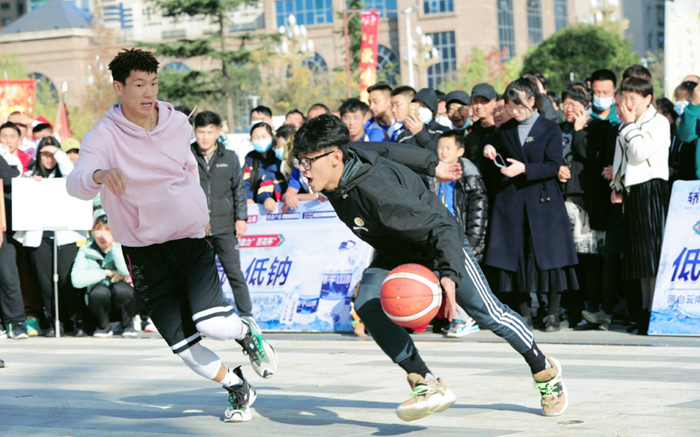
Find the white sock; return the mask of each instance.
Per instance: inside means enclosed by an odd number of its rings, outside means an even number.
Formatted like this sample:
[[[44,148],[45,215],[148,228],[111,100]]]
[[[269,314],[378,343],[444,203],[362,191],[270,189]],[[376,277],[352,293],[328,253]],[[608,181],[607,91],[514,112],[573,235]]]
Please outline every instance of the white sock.
[[[424,379],[425,381],[434,380],[432,381],[437,381],[437,378],[431,373],[427,373]]]
[[[548,369],[552,368],[552,365],[549,359],[546,359],[546,365],[545,369]]]
[[[239,384],[243,381],[233,372],[233,370],[227,367],[227,371],[225,376],[224,378],[220,383],[225,387],[229,387],[233,385]]]

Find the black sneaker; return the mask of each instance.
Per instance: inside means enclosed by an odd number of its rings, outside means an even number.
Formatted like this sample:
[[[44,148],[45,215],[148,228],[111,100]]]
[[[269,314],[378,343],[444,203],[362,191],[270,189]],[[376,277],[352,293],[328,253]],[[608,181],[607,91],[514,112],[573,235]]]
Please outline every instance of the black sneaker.
[[[545,332],[556,332],[560,331],[560,323],[559,319],[557,315],[548,315],[542,320],[545,324]]]
[[[29,338],[26,327],[26,322],[18,322],[16,323],[12,323],[11,330],[9,331],[10,335],[10,338],[18,340],[25,339]]]
[[[100,329],[96,329],[93,333],[93,337],[100,338],[105,338],[112,337],[113,335],[113,331],[111,330],[111,326],[106,327],[108,328]]]
[[[242,381],[241,383],[224,388],[229,392],[229,406],[225,413],[225,422],[241,422],[250,421],[252,417],[251,415],[250,408],[256,400],[257,395],[256,391],[247,381],[243,375],[239,365],[233,371]]]
[[[251,317],[241,317],[241,320],[248,328],[244,338],[240,340],[235,340],[243,347],[243,352],[250,359],[251,365],[257,374],[261,377],[267,379],[272,377],[276,371],[277,363],[277,358],[273,347],[263,338],[262,333],[256,322]]]
[[[5,366],[5,364],[3,360],[1,358],[0,361],[0,368],[4,368]]]
[[[45,337],[56,337],[55,325],[56,324],[52,322],[48,329],[41,330],[43,331]],[[66,335],[65,334],[64,328],[62,322],[60,325],[60,334],[62,337]]]

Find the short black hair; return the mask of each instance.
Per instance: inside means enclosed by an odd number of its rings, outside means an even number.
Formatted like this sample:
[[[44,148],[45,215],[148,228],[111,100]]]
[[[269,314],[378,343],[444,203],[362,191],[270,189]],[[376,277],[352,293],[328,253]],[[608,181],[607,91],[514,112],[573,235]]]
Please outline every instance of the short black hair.
[[[199,113],[195,116],[194,121],[195,128],[204,126],[213,125],[218,128],[222,126],[222,118],[217,113],[210,111],[204,111]]]
[[[331,111],[330,110],[325,104],[321,103],[315,103],[308,109],[307,114],[313,110],[313,109],[320,108],[324,109],[326,112],[326,114],[330,114]]]
[[[439,139],[446,138],[453,138],[458,149],[465,148],[465,140],[464,133],[460,131],[456,130],[449,130],[442,133],[439,137]]]
[[[437,96],[437,103],[445,101],[446,94],[443,92],[439,90],[435,90],[436,98]]]
[[[559,105],[561,102],[559,95],[553,91],[547,91],[547,95],[554,104]]]
[[[684,81],[686,82],[682,82],[674,91],[674,95],[678,90],[683,90],[687,92],[691,97],[694,91],[694,90],[698,84],[697,82],[689,81]]]
[[[260,105],[254,108],[250,111],[250,113],[251,117],[253,113],[256,112],[266,115],[268,117],[272,117],[272,113],[271,109],[265,106]]]
[[[617,85],[617,78],[614,72],[610,70],[606,69],[600,69],[592,73],[589,80],[592,86],[593,82],[598,81],[604,81],[608,80],[612,81],[614,87],[618,86]]]
[[[573,82],[568,85],[566,89],[562,93],[562,97],[561,95],[562,102],[568,98],[578,102],[585,106],[589,104],[591,100],[591,95],[586,85],[582,82]]]
[[[0,131],[1,131],[8,128],[11,129],[15,130],[17,132],[18,136],[21,136],[21,131],[20,129],[15,123],[7,121],[7,122],[1,125],[0,126]]]
[[[544,89],[546,89],[547,80],[546,77],[539,73],[533,71],[529,71],[522,74],[521,78],[529,78],[536,82],[537,81],[539,81]]]
[[[264,122],[257,122],[251,127],[250,131],[250,135],[252,138],[252,133],[257,129],[263,127],[267,130],[271,137],[272,135],[273,137],[273,132],[272,128],[268,123]]]
[[[379,82],[374,85],[370,86],[367,90],[368,94],[374,91],[386,91],[390,93],[392,92],[392,87],[386,82]]]
[[[274,136],[273,143],[275,143],[279,138],[283,138],[288,141],[296,132],[296,128],[292,125],[287,124],[279,127],[276,132]]]
[[[400,95],[404,95],[405,96],[411,101],[415,98],[416,93],[415,89],[409,86],[400,86],[392,90],[391,95],[392,97]]]
[[[111,72],[113,80],[126,85],[126,80],[133,71],[141,71],[149,73],[157,73],[159,65],[159,63],[155,57],[151,52],[135,48],[130,49],[124,49],[108,64],[108,68]]]
[[[349,130],[341,120],[329,114],[323,114],[305,123],[297,132],[294,138],[294,143],[293,154],[297,156],[302,153],[309,154],[324,150],[333,147],[337,147],[343,154],[343,162],[347,162],[350,139]]]
[[[642,78],[651,81],[652,77],[651,73],[648,69],[641,65],[636,64],[627,68],[623,73],[623,80],[632,77]]]
[[[674,105],[669,99],[664,97],[656,100],[656,106],[660,113],[662,109],[666,114],[672,115],[671,116],[674,121],[677,119],[679,115],[675,110]]]
[[[298,114],[301,116],[303,121],[305,121],[305,116],[300,110],[295,108],[288,112],[285,116],[285,118],[292,114]]]
[[[339,114],[340,112],[341,117],[347,113],[353,113],[357,111],[361,111],[363,115],[366,115],[369,110],[369,108],[366,103],[362,102],[359,98],[351,98],[344,101],[341,105],[339,109]]]
[[[641,77],[630,76],[623,80],[620,87],[622,92],[633,92],[641,95],[642,97],[653,96],[654,89],[651,80],[648,80]]]
[[[34,132],[40,132],[46,130],[50,130],[53,134],[53,129],[51,125],[47,123],[39,123],[41,124],[37,124],[32,130]]]
[[[525,75],[524,76],[510,83],[507,87],[503,95],[504,103],[512,102],[518,105],[524,105],[524,102],[520,100],[519,92],[524,92],[528,100],[532,96],[535,100],[535,108],[541,111],[542,109],[542,99],[543,97],[540,93],[533,77]]]
[[[179,106],[174,106],[174,110],[182,113],[188,116],[190,115],[191,111],[189,107],[182,105],[177,105]]]

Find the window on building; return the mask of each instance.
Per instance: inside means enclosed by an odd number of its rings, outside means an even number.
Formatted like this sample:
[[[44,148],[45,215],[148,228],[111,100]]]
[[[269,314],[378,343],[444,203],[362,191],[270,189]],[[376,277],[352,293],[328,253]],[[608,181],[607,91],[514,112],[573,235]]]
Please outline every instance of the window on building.
[[[386,71],[390,85],[395,86],[396,84],[396,75],[398,75],[400,70],[400,64],[397,55],[389,48],[382,45],[378,45],[378,53],[377,72],[383,72],[387,69],[391,70]]]
[[[499,48],[501,55],[501,59],[504,61],[511,59],[514,55],[515,49],[513,11],[512,0],[496,0],[498,9]]]
[[[165,39],[181,39],[186,37],[186,30],[184,29],[172,29],[170,30],[166,30],[162,31],[162,38]]]
[[[542,26],[542,21],[541,0],[527,0],[528,33],[528,38],[531,45],[537,44],[542,41],[543,37]]]
[[[327,74],[329,70],[326,62],[323,57],[319,54],[315,52],[314,56],[309,57],[302,61],[302,65],[308,68],[312,72],[314,76]]]
[[[454,10],[454,0],[423,0],[424,10],[424,14],[432,14],[450,12]]]
[[[3,3],[1,4],[0,5],[0,10],[9,10],[10,8],[10,4],[8,3]]]
[[[364,9],[373,9],[383,11],[380,13],[380,17],[389,17],[389,18],[397,16],[397,0],[364,0]],[[386,12],[385,14],[384,10],[391,10],[395,12]]]
[[[555,27],[557,31],[567,26],[568,22],[568,0],[555,0],[554,6],[555,8]]]
[[[432,37],[434,46],[438,51],[440,55],[440,62],[432,66],[428,69],[428,87],[437,89],[442,81],[448,79],[452,78],[456,69],[456,58],[455,31],[449,32],[440,32],[428,34]]]
[[[21,2],[18,2],[17,5],[18,11],[18,15],[20,16],[24,15],[25,9],[25,4]]]
[[[661,27],[665,27],[665,6],[662,4],[660,4],[656,6],[657,10],[657,25]]]
[[[180,72],[185,72],[190,71],[190,68],[185,64],[181,62],[171,62],[162,67],[162,70],[166,70]]]
[[[332,0],[278,0],[276,3],[277,26],[287,25],[288,16],[292,13],[295,17],[298,25],[311,25],[329,23],[333,23],[333,15]]]
[[[663,50],[664,48],[665,37],[664,36],[664,32],[659,32],[658,35],[658,48],[659,50]]]
[[[4,27],[8,26],[11,22],[12,20],[10,18],[6,17],[4,19],[3,17],[0,23],[2,27]]]

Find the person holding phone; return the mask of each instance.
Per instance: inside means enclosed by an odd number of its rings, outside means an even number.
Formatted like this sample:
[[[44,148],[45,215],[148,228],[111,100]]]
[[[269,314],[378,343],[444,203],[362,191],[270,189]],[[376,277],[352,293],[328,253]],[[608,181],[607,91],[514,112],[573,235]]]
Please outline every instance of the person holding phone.
[[[413,144],[422,148],[430,150],[437,155],[437,145],[440,135],[448,130],[448,128],[437,123],[434,116],[437,112],[437,96],[434,90],[429,88],[424,88],[419,91],[409,106],[409,113],[404,123],[406,129],[398,138],[399,143]]]

